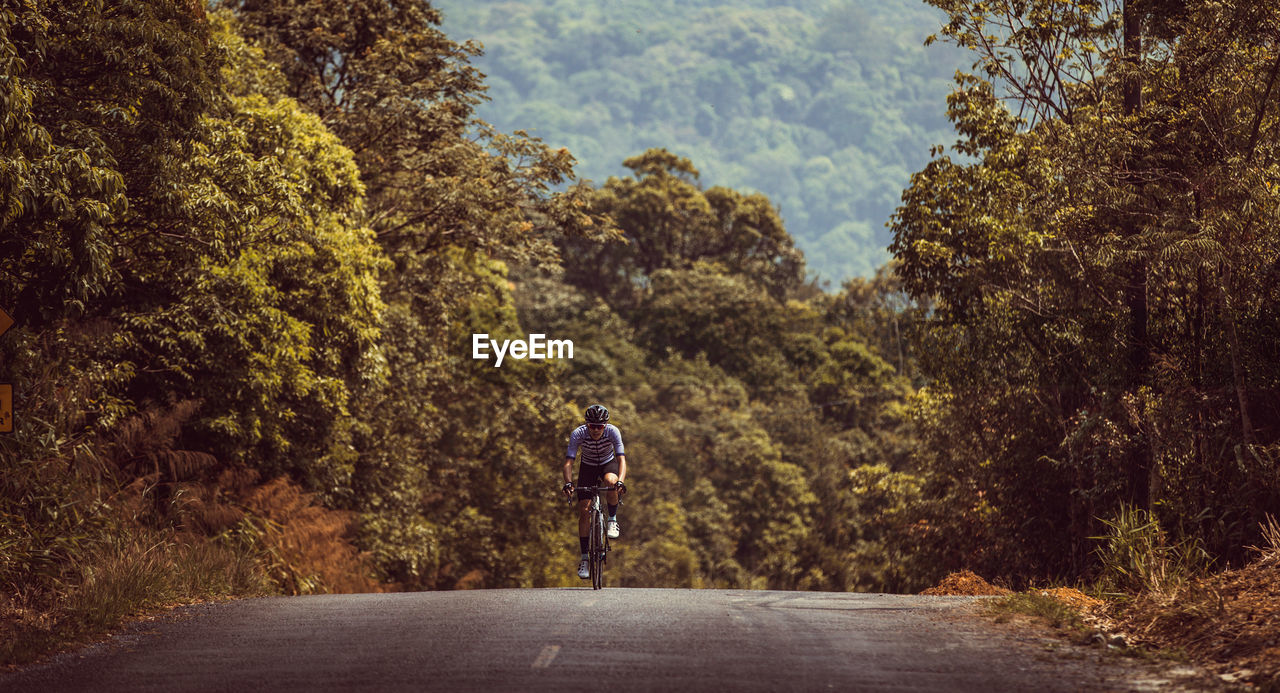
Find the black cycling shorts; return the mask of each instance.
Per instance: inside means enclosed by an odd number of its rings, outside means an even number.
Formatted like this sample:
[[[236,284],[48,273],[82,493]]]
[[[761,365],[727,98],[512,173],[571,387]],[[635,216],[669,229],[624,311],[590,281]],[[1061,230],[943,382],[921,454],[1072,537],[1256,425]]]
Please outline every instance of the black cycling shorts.
[[[598,486],[603,484],[604,474],[611,473],[616,475],[620,473],[620,460],[615,456],[613,460],[602,465],[579,464],[579,473],[576,486]],[[578,491],[579,500],[588,499],[593,495],[585,491]]]

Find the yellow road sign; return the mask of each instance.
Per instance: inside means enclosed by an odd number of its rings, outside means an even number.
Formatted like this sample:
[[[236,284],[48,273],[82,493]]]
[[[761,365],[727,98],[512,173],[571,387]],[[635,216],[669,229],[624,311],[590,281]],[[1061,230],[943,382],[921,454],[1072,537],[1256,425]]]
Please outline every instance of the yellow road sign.
[[[11,433],[13,429],[12,388],[12,384],[4,383],[0,385],[0,433]]]
[[[0,337],[14,324],[14,320],[0,307]]]

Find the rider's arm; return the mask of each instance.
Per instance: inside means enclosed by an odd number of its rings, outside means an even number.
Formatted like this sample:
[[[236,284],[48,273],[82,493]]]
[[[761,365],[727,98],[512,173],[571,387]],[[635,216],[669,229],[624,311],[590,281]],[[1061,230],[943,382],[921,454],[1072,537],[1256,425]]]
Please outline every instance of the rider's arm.
[[[569,438],[566,453],[566,457],[571,461],[576,459],[580,445],[585,437],[585,427],[580,427],[572,432]]]
[[[565,464],[563,470],[564,479],[566,483],[573,483],[572,471],[572,467],[578,453],[578,449],[582,441],[581,435],[582,427],[571,432],[567,447]]]
[[[610,426],[605,429],[606,436],[608,436],[610,441],[614,446],[615,454],[619,456],[625,454],[625,448],[621,436],[620,430],[614,426]]]
[[[616,426],[612,426],[606,429],[610,436],[615,449],[615,455],[619,462],[619,468],[618,481],[621,482],[625,480],[627,467],[626,464],[625,450],[620,431]]]

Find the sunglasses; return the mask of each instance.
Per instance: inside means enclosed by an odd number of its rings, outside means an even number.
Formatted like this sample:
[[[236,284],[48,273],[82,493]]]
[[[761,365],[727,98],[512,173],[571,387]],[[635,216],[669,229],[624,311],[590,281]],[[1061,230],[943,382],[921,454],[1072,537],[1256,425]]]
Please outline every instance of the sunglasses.
[[[590,430],[601,430],[605,427],[604,424],[586,424]]]

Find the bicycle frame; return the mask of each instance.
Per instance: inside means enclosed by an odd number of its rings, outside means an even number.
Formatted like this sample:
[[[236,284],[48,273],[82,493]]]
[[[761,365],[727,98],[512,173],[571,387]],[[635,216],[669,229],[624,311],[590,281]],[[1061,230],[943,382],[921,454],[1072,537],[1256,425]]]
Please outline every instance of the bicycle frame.
[[[588,544],[588,567],[593,589],[603,589],[603,569],[608,553],[611,549],[609,540],[605,530],[605,521],[601,506],[601,493],[617,489],[615,486],[574,486],[574,499],[577,499],[578,492],[587,492],[592,493],[588,510],[589,515]],[[571,499],[570,504],[575,502]]]

